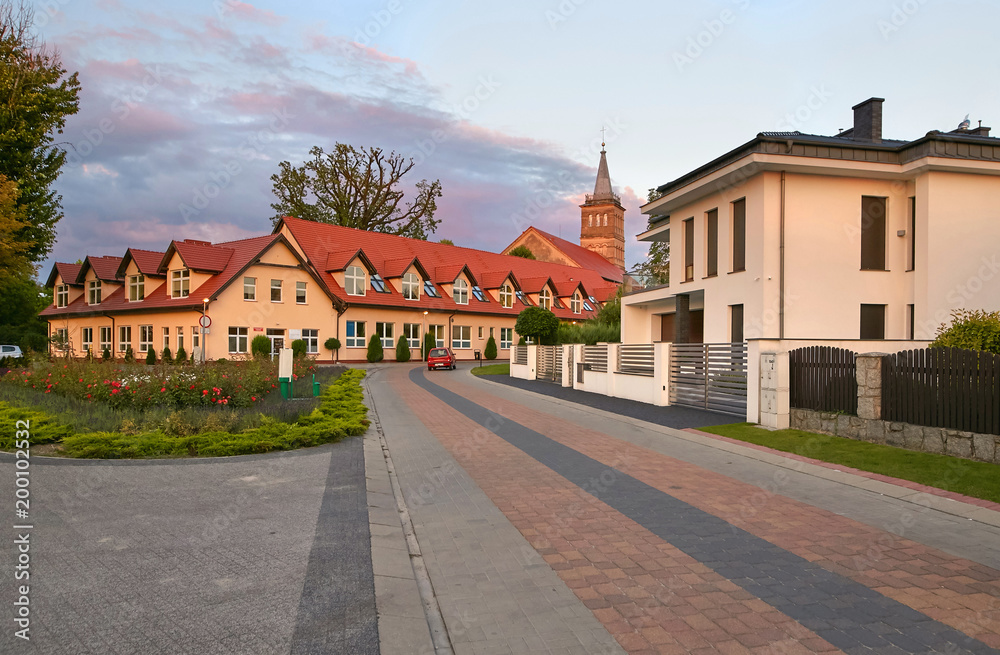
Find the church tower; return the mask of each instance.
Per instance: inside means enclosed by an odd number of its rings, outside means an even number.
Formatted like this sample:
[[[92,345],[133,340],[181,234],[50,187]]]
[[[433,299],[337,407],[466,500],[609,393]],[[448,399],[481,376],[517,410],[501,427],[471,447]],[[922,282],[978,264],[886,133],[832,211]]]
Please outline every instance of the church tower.
[[[625,263],[624,209],[619,196],[613,192],[606,158],[605,145],[603,142],[594,194],[585,196],[585,203],[581,206],[582,214],[580,246],[599,254],[624,271]]]

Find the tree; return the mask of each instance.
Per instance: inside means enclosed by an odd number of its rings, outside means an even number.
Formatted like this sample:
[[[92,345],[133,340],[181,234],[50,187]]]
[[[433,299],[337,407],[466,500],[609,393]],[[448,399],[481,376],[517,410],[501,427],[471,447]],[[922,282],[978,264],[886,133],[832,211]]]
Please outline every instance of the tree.
[[[134,362],[135,359],[133,350],[130,345],[126,350],[124,354],[124,362]]]
[[[530,249],[526,246],[522,244],[517,246],[509,251],[507,254],[511,256],[519,257],[532,260],[536,260],[536,257]]]
[[[161,359],[162,363],[167,364],[173,364],[173,359],[171,351],[169,347],[165,347],[162,351],[161,355]]]
[[[51,290],[41,286],[29,276],[5,276],[0,274],[0,343],[19,345],[23,350],[44,351],[48,344],[48,328],[46,320],[39,316],[39,312],[52,303]]]
[[[369,340],[367,352],[367,361],[371,363],[380,362],[384,359],[384,353],[381,339],[377,334],[373,334]]]
[[[179,364],[183,364],[187,362],[188,357],[185,349],[183,346],[179,346],[176,355],[174,359],[174,363]]]
[[[444,238],[440,240],[439,239],[439,243],[445,245],[453,246],[455,245],[453,241],[450,239]]]
[[[327,339],[324,343],[324,347],[329,350],[333,351],[336,359],[339,359],[339,350],[341,347],[341,342],[336,338],[331,337]]]
[[[29,224],[24,215],[25,210],[17,202],[20,192],[15,183],[0,173],[0,283],[10,278],[28,278],[35,272],[28,256],[33,243],[25,240],[25,231]]]
[[[496,359],[498,353],[495,338],[491,335],[488,340],[486,346],[484,350],[484,355],[485,359],[490,360]]]
[[[430,332],[426,332],[423,340],[422,359],[426,360],[428,355],[430,351],[436,347],[436,338],[434,334]]]
[[[401,335],[397,341],[396,348],[396,361],[401,362],[408,362],[410,359],[410,349],[407,338]]]
[[[251,341],[251,354],[256,359],[262,359],[270,356],[272,348],[271,341],[266,335],[256,335]]]
[[[621,322],[621,300],[623,289],[620,285],[614,297],[606,301],[602,306],[593,320],[600,325],[611,326],[620,326]]]
[[[378,147],[356,149],[351,145],[336,143],[333,152],[328,154],[319,146],[310,149],[311,159],[296,168],[287,161],[279,163],[279,173],[272,175],[273,191],[279,201],[271,206],[278,213],[272,220],[276,223],[283,216],[294,216],[302,219],[426,240],[429,233],[435,232],[440,220],[434,219],[437,198],[442,196],[440,180],[429,182],[425,179],[416,184],[416,198],[403,206],[404,193],[397,188],[402,177],[414,167],[414,161],[392,152],[387,155]]]
[[[670,243],[665,241],[657,241],[651,243],[646,259],[642,262],[636,264],[632,272],[641,284],[647,287],[669,284],[669,273]],[[655,188],[649,190],[648,200],[653,201],[660,196]],[[655,221],[651,219],[650,226]]]
[[[156,365],[156,358],[155,349],[151,347],[148,347],[146,352],[147,352],[146,356],[145,361],[147,365]]]
[[[933,348],[940,347],[947,347],[983,351],[1000,354],[1000,311],[988,312],[984,310],[957,310],[952,313],[952,321],[950,325],[940,325],[935,340],[929,345]]]
[[[516,319],[515,332],[524,337],[533,337],[538,342],[554,337],[559,325],[559,320],[552,311],[536,306],[532,306],[521,311]]]
[[[68,154],[54,145],[54,136],[61,133],[67,117],[78,112],[80,86],[76,72],[67,76],[58,52],[46,48],[33,31],[34,13],[29,4],[14,5],[10,0],[0,0],[0,128],[0,174],[16,183],[19,193],[16,199],[17,208],[26,223],[18,232],[17,241],[31,244],[25,254],[30,263],[40,262],[50,252],[55,240],[55,225],[62,218],[61,197],[52,189]]]

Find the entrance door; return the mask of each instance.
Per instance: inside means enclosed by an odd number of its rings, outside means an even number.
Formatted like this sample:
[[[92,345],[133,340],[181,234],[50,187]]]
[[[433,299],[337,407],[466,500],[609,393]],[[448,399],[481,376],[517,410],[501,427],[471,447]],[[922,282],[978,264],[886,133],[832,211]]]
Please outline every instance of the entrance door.
[[[271,357],[274,358],[279,354],[280,349],[284,348],[284,330],[280,329],[268,329],[266,333],[271,342]]]

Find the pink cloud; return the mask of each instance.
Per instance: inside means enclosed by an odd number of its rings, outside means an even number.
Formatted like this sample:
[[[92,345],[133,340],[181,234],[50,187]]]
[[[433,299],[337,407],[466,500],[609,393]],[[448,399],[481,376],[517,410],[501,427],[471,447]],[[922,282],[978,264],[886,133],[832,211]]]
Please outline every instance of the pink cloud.
[[[241,2],[238,0],[227,0],[218,12],[222,15],[226,15],[228,12],[232,12],[236,17],[253,22],[268,25],[280,25],[286,21],[286,17],[278,15],[270,11],[260,9],[248,3]]]

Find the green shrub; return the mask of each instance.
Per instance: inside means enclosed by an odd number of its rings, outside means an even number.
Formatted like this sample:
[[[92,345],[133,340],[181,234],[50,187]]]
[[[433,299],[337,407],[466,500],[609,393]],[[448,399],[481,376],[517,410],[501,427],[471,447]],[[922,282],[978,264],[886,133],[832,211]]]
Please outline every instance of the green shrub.
[[[162,363],[167,364],[173,364],[173,357],[171,351],[169,347],[165,347],[161,353],[161,359]]]
[[[603,324],[595,320],[574,324],[564,323],[560,325],[556,335],[556,341],[561,344],[582,344],[593,345],[597,343],[613,343],[620,342],[620,325],[611,325]]]
[[[508,255],[533,260],[537,258],[530,249],[526,246],[522,244],[514,248],[507,253]]]
[[[9,427],[0,432],[0,449],[11,450],[15,448],[15,432],[14,427],[17,421],[28,421],[29,443],[33,445],[58,442],[73,434],[72,429],[55,421],[50,415],[38,410],[13,406],[5,402],[0,402],[0,424]]]
[[[157,360],[156,361],[156,356],[155,349],[151,347],[147,348],[146,356],[145,360],[147,365],[155,365]]]
[[[519,339],[517,344],[518,346],[522,346],[526,345],[526,341],[524,337],[525,336],[519,336]]]
[[[258,335],[253,338],[251,342],[251,353],[254,358],[265,358],[270,356],[271,352],[271,341],[266,335]]]
[[[397,362],[408,362],[410,359],[410,349],[407,338],[401,335],[397,341],[395,357]]]
[[[111,352],[109,348],[104,348],[102,354],[102,361],[109,361],[111,358]]]
[[[434,334],[427,332],[424,336],[423,340],[422,357],[423,360],[426,360],[429,352],[436,347],[436,339]]]
[[[174,363],[178,364],[182,364],[186,362],[188,358],[186,351],[183,346],[180,346],[177,351],[176,355],[174,359]]]
[[[306,341],[301,339],[291,341],[291,348],[293,352],[293,358],[304,358],[307,354],[308,349],[308,345]]]
[[[984,310],[957,310],[952,313],[952,321],[950,325],[940,325],[935,340],[931,343],[931,347],[948,347],[990,352],[996,354],[1000,354],[1000,312],[988,312]]]
[[[488,340],[484,351],[484,355],[485,359],[490,360],[496,359],[498,353],[497,349],[497,345],[495,340],[493,336],[491,335]]]
[[[384,360],[384,353],[381,340],[378,335],[373,334],[369,340],[367,354],[367,361],[371,363],[380,362]]]
[[[124,354],[124,362],[135,362],[135,357],[133,349],[129,346],[126,350]]]
[[[324,343],[324,347],[329,350],[336,352],[341,348],[341,343],[338,338],[330,337]]]

